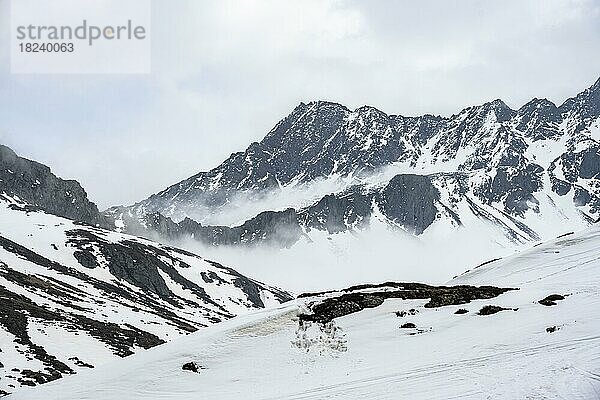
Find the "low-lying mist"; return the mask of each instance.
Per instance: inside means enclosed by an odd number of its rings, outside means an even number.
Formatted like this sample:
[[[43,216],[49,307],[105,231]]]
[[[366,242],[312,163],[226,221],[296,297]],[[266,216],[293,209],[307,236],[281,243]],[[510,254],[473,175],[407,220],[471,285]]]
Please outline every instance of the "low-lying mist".
[[[488,260],[510,254],[516,251],[514,244],[509,248],[509,242],[501,243],[491,239],[498,236],[498,232],[487,232],[485,227],[479,230],[458,228],[446,229],[433,227],[420,236],[415,236],[381,223],[371,223],[370,228],[359,232],[348,232],[330,235],[324,232],[311,230],[306,237],[288,249],[228,247],[210,247],[191,240],[176,244],[207,258],[220,262],[264,283],[275,285],[298,294],[303,292],[347,287],[352,284],[391,281],[416,281],[435,284],[447,282],[451,278]]]
[[[227,203],[211,213],[205,208],[194,204],[194,208],[177,215],[168,215],[178,222],[187,216],[205,225],[217,225],[234,226],[239,225],[252,218],[264,211],[280,211],[289,208],[300,209],[312,205],[328,194],[339,193],[354,185],[368,185],[375,186],[385,184],[396,175],[402,173],[410,173],[414,168],[407,163],[396,163],[368,172],[362,172],[358,175],[332,175],[325,178],[316,178],[309,182],[300,183],[296,181],[276,189],[259,192],[238,192],[230,197]],[[418,171],[419,174],[426,174],[433,171],[423,169]]]

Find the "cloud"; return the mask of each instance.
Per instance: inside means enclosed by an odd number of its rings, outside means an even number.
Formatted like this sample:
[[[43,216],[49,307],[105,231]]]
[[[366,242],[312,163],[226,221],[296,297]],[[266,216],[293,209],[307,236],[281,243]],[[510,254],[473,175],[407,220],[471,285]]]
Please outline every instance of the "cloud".
[[[370,103],[386,112],[412,115],[425,113],[452,114],[461,108],[499,97],[515,108],[533,97],[547,97],[559,103],[597,80],[600,68],[600,7],[596,1],[417,1],[253,1],[231,1],[155,0],[152,4],[152,73],[148,75],[9,75],[7,68],[7,34],[5,29],[0,39],[0,140],[26,156],[45,162],[62,176],[78,179],[102,208],[114,204],[131,203],[199,171],[214,167],[232,152],[244,149],[251,141],[259,140],[300,101],[323,99],[341,102],[352,108]],[[0,18],[6,23],[7,0],[0,0]]]
[[[365,231],[345,232],[331,235],[313,229],[308,234],[310,241],[302,239],[289,249],[277,250],[267,246],[252,248],[222,246],[218,247],[205,246],[196,241],[188,240],[176,242],[177,246],[234,267],[240,272],[254,278],[292,291],[297,294],[305,292],[338,289],[358,284],[392,281],[409,282],[426,282],[432,284],[444,284],[455,276],[495,258],[507,256],[528,247],[524,245],[515,246],[496,228],[481,221],[476,221],[468,228],[463,227],[456,229],[441,225],[432,227],[422,235],[417,236],[395,229],[373,218]]]

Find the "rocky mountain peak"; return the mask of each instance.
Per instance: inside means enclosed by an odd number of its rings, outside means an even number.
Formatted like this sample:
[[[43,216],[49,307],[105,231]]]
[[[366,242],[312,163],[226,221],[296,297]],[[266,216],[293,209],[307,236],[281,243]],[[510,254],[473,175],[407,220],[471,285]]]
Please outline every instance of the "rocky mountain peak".
[[[450,195],[451,202],[438,209],[436,198],[423,182],[419,192],[433,200],[434,206],[417,230],[409,223],[417,211],[413,210],[399,220],[417,233],[423,232],[427,224],[444,214],[452,221],[460,223],[459,209],[455,208],[470,193],[467,207],[479,217],[497,221],[493,217],[498,211],[507,216],[506,229],[514,240],[529,240],[540,236],[514,218],[526,218],[530,211],[539,212],[539,195],[543,200],[550,194],[566,195],[571,188],[578,197],[577,212],[593,217],[600,208],[600,192],[593,182],[584,181],[590,174],[579,175],[577,171],[597,162],[595,157],[574,156],[584,148],[592,146],[589,131],[600,115],[599,81],[559,107],[549,100],[536,98],[514,111],[500,99],[467,108],[449,117],[389,115],[369,105],[351,110],[337,103],[325,101],[301,103],[275,126],[261,142],[251,144],[245,152],[235,153],[213,170],[200,173],[130,208],[130,214],[136,216],[159,212],[177,222],[189,217],[204,224],[221,224],[218,216],[240,197],[260,201],[265,196],[283,194],[287,187],[299,187],[321,181],[344,181],[329,194],[336,195],[348,189],[349,185],[381,173],[389,167],[400,167],[401,173],[416,172],[425,176],[443,170],[451,176],[432,180],[442,199]],[[311,221],[308,225],[334,232],[368,223],[373,199],[383,200],[370,192],[357,191],[346,197],[329,197],[323,202],[318,201],[308,214],[302,211],[302,221]],[[391,202],[383,211],[388,219],[401,199],[392,195],[398,188],[393,186],[385,194]],[[382,190],[392,177],[387,176],[376,191]],[[248,221],[267,208],[246,217]],[[564,143],[557,140],[566,135],[569,140]],[[248,232],[265,221],[259,220]],[[544,186],[550,177],[551,187]]]
[[[509,107],[505,102],[499,99],[495,99],[495,100],[485,103],[480,107],[484,113],[488,114],[493,113],[497,122],[505,122],[513,118],[516,112]]]
[[[96,205],[89,200],[85,191],[77,181],[71,180],[64,180],[55,176],[47,166],[18,156],[13,150],[6,146],[0,145],[0,193],[10,198],[34,207],[40,208],[49,213],[94,225],[108,226],[110,222],[100,214]]]
[[[522,106],[517,113],[516,129],[524,133],[535,141],[545,139],[558,137],[560,134],[557,127],[562,120],[560,111],[554,103],[546,99],[539,99],[535,98]]]
[[[576,96],[568,99],[558,108],[561,114],[568,123],[568,130],[572,133],[578,133],[588,128],[596,119],[600,117],[600,79],[591,86]]]

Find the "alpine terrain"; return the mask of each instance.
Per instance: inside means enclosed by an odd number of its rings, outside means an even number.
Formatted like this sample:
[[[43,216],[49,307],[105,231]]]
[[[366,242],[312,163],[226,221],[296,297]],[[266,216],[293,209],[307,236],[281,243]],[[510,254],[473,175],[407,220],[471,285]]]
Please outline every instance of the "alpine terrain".
[[[258,143],[253,143],[243,152],[235,153],[214,169],[196,174],[132,206],[111,208],[104,214],[112,219],[119,230],[170,240],[192,239],[209,246],[270,244],[279,247],[291,247],[299,241],[318,241],[319,233],[360,232],[377,222],[419,236],[433,230],[455,231],[463,228],[509,247],[555,237],[566,226],[580,230],[599,219],[600,209],[600,78],[595,84],[558,106],[545,99],[534,99],[515,111],[499,99],[467,108],[449,117],[426,115],[414,117],[387,114],[375,108],[366,106],[351,110],[340,104],[322,101],[300,104]]]
[[[0,395],[14,392],[25,386],[34,386],[101,365],[117,358],[124,357],[254,309],[278,304],[292,298],[288,293],[248,278],[225,266],[179,249],[101,228],[109,225],[77,182],[63,180],[53,175],[48,167],[19,157],[7,147],[0,145]]]
[[[440,287],[411,283],[389,283],[357,286],[345,290],[303,295],[293,302],[233,319],[152,349],[64,380],[17,393],[12,399],[42,400],[185,399],[195,398],[222,399],[358,399],[596,399],[600,390],[600,228],[593,227],[576,234],[568,234],[504,259],[492,262],[467,272]]]
[[[13,399],[240,399],[404,398],[411,399],[485,398],[532,399],[591,399],[600,393],[598,336],[600,316],[600,147],[600,80],[560,106],[537,98],[515,111],[499,100],[468,108],[451,117],[388,115],[370,106],[352,110],[332,102],[301,103],[263,138],[211,170],[197,174],[135,204],[99,211],[78,182],[56,177],[47,166],[23,158],[0,144],[0,394]],[[302,294],[296,297],[259,279]]]

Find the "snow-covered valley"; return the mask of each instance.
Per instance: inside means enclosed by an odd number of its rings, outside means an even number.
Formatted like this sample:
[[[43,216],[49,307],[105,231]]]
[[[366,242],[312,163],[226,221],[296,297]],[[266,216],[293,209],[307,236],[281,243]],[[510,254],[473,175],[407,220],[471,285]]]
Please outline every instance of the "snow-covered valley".
[[[352,110],[332,102],[302,103],[263,138],[210,171],[199,173],[129,207],[113,207],[102,213],[77,181],[59,178],[45,165],[21,157],[0,144],[0,394],[17,399],[236,399],[385,398],[430,399],[587,399],[599,397],[600,265],[600,145],[597,140],[600,117],[600,80],[560,106],[536,98],[515,111],[499,100],[464,109],[452,117],[387,115],[370,106]]]
[[[420,399],[597,399],[600,388],[600,228],[594,227],[579,233],[566,235],[517,254],[476,268],[450,281],[448,285],[489,285],[516,289],[491,298],[474,300],[467,303],[430,308],[424,307],[430,299],[412,300],[389,298],[380,305],[333,319],[333,324],[313,323],[299,330],[299,315],[312,313],[316,304],[351,293],[384,293],[395,288],[360,289],[301,298],[274,308],[235,318],[128,358],[34,389],[26,389],[11,397],[15,399],[145,399],[186,399],[197,397],[216,399],[321,399],[325,398]],[[489,315],[482,310],[486,305],[507,308]],[[198,367],[197,373],[182,369],[183,365],[192,362]],[[539,303],[551,294],[565,299]]]

